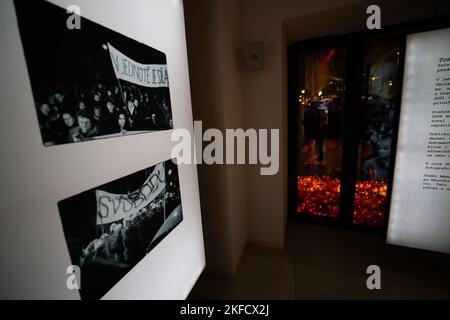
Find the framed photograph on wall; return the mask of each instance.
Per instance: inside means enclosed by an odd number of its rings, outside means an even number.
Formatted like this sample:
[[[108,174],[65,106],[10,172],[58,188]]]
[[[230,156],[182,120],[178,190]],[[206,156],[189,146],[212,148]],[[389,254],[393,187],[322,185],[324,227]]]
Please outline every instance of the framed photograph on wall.
[[[162,52],[127,37],[80,16],[79,28],[68,28],[68,20],[74,14],[68,14],[64,9],[43,0],[33,1],[25,1],[15,0],[16,13],[35,103],[36,112],[43,144],[49,146],[105,138],[111,138],[126,135],[173,129],[173,123],[166,55]]]
[[[138,263],[183,220],[179,179],[177,166],[171,159],[153,166],[80,193],[63,200],[58,203],[59,210],[64,232],[72,263],[80,268],[81,282],[80,295],[82,299],[99,299],[107,292]]]

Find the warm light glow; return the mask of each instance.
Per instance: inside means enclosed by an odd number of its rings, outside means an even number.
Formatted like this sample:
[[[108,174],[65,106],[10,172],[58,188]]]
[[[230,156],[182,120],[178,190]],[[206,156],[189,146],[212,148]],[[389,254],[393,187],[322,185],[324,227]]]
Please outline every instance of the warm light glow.
[[[307,176],[303,177],[298,177],[298,201],[297,212],[320,216],[337,217],[339,214],[340,192],[340,179],[323,176]],[[387,183],[383,181],[370,180],[372,181],[357,181],[356,188],[353,220],[354,224],[362,224],[375,227],[382,227],[384,220],[384,213],[387,194]]]
[[[305,94],[305,90],[301,90],[301,93],[304,94]]]

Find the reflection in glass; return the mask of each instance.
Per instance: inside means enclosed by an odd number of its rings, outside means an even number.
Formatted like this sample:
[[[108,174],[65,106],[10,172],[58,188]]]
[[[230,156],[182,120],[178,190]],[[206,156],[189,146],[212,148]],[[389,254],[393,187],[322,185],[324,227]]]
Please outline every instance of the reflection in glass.
[[[353,220],[354,224],[365,225],[373,227],[382,227],[386,208],[387,185],[389,176],[394,119],[396,107],[398,81],[400,46],[399,37],[393,36],[369,40],[365,46],[364,65],[365,69],[363,87],[363,94],[361,98],[361,104],[358,161],[358,180],[356,186],[354,215]]]
[[[306,53],[299,56],[299,86],[298,90],[299,98],[299,124],[300,129],[298,143],[298,198],[297,209],[298,213],[319,216],[337,217],[339,213],[340,177],[342,166],[342,109],[344,104],[345,92],[346,50],[342,48],[333,48]]]

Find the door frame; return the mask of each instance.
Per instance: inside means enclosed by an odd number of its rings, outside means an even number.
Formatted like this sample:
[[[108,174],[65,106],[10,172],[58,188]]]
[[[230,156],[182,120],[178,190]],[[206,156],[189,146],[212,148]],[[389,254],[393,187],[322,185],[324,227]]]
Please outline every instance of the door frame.
[[[288,94],[288,208],[288,218],[302,222],[319,224],[348,229],[381,234],[385,237],[388,225],[397,146],[401,106],[406,40],[408,34],[433,30],[450,27],[450,14],[437,17],[385,27],[380,30],[367,30],[341,35],[337,34],[299,41],[287,46]],[[341,46],[347,46],[347,53],[345,106],[359,106],[362,90],[364,65],[363,64],[364,42],[368,40],[389,35],[398,35],[401,39],[401,44],[399,60],[399,80],[395,104],[394,126],[391,149],[391,159],[388,177],[388,189],[383,226],[379,228],[353,224],[353,213],[357,171],[360,113],[360,108],[355,108],[353,113],[348,111],[343,112],[344,129],[342,139],[343,148],[340,205],[339,218],[325,217],[319,217],[297,213],[297,193],[298,135],[299,130],[298,115],[298,55],[307,52]]]

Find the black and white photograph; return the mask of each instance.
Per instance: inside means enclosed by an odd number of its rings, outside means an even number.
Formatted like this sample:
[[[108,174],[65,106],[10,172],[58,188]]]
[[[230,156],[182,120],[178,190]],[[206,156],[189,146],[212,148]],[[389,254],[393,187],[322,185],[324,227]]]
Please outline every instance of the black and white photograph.
[[[177,166],[171,159],[148,168],[60,201],[58,205],[64,232],[72,263],[80,268],[81,281],[80,298],[90,300],[99,299],[106,293],[176,227],[183,219],[178,171]]]
[[[169,88],[168,66],[165,53],[122,35],[80,16],[80,29],[72,29],[67,26],[71,14],[64,9],[43,0],[31,1],[16,0],[15,5],[19,28],[33,94],[38,123],[44,145],[48,146],[134,134],[173,129],[172,111]]]

